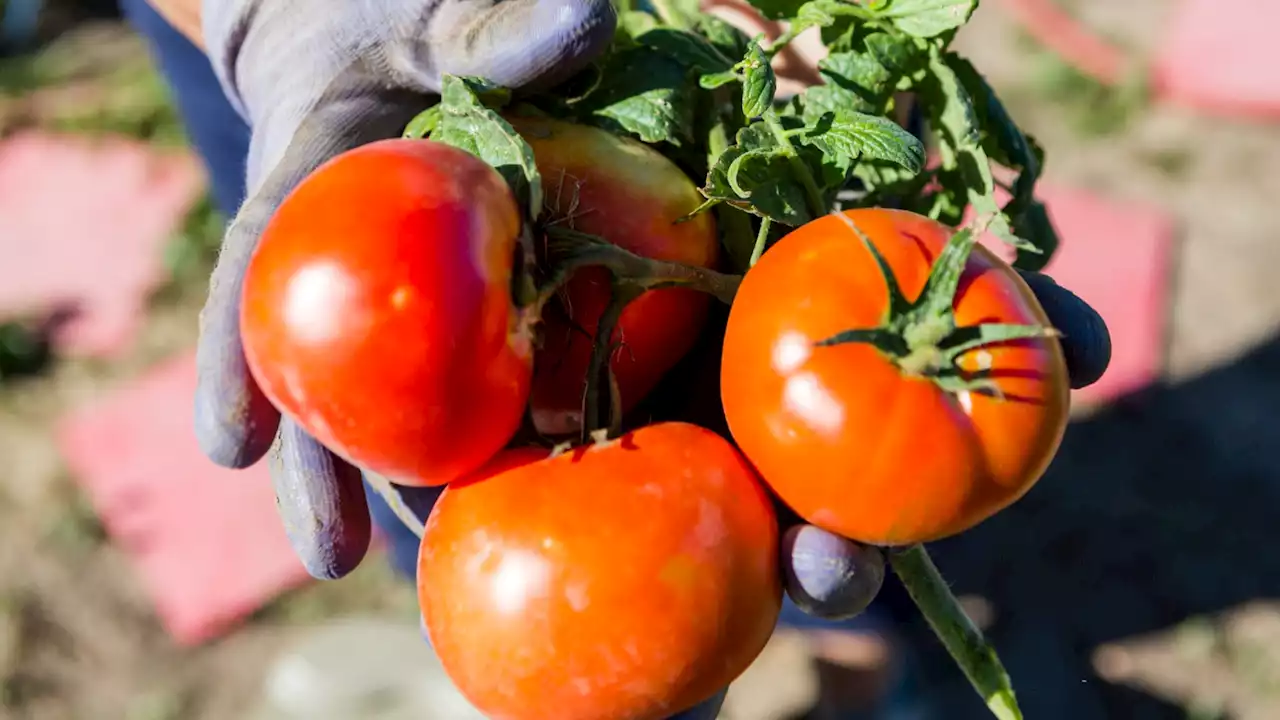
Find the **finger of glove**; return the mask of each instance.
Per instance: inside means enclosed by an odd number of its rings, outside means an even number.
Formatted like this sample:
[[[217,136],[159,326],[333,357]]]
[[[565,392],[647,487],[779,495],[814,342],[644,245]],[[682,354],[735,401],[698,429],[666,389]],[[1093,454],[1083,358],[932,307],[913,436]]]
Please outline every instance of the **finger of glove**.
[[[880,592],[885,576],[885,561],[883,553],[877,548],[860,544],[812,525],[800,524],[792,527],[783,535],[781,557],[785,591],[799,609],[812,616],[830,620],[848,619],[862,613]]]
[[[715,720],[718,716],[725,700],[727,693],[727,688],[707,700],[689,709],[671,716],[667,720]]]
[[[399,134],[410,119],[427,104],[423,99],[407,91],[387,90],[381,83],[372,82],[362,66],[356,65],[334,82],[292,133],[283,152],[257,147],[254,155],[280,158],[251,193],[225,235],[200,321],[200,336],[197,348],[198,377],[195,401],[195,430],[202,451],[215,463],[232,468],[244,468],[257,462],[272,445],[279,422],[279,413],[264,396],[247,368],[239,327],[240,299],[245,272],[261,235],[283,199],[307,175],[329,158],[358,145]],[[254,141],[273,136],[269,128],[256,129]]]
[[[483,77],[503,87],[539,89],[553,86],[585,68],[606,50],[614,36],[617,18],[612,0],[509,0],[502,2],[487,0],[455,0],[441,4],[430,24],[429,48],[441,73]]]
[[[1035,272],[1020,272],[1044,309],[1051,325],[1063,334],[1060,339],[1073,389],[1084,388],[1098,381],[1107,369],[1112,355],[1111,337],[1105,322],[1099,313],[1073,293],[1059,285],[1049,276]]]
[[[366,555],[371,540],[371,519],[364,491],[362,475],[357,469],[341,461],[313,440],[287,417],[280,423],[278,436],[269,456],[269,468],[277,500],[277,508],[291,546],[310,575],[318,579],[337,579],[345,576],[357,567]]]

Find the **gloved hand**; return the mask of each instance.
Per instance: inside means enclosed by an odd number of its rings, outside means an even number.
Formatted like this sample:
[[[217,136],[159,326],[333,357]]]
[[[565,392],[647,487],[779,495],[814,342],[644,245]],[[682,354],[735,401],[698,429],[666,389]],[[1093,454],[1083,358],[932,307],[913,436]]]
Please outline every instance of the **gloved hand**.
[[[283,198],[316,167],[344,150],[399,134],[410,119],[428,105],[427,94],[438,89],[442,73],[482,76],[512,88],[544,87],[568,77],[596,58],[612,39],[617,17],[610,0],[364,0],[355,3],[326,0],[203,0],[204,45],[225,93],[253,129],[247,167],[247,200],[226,233],[200,322],[195,427],[202,451],[216,464],[239,469],[256,463],[274,444],[271,466],[280,510],[293,545],[312,576],[338,578],[357,566],[369,546],[370,522],[359,473],[280,415],[259,390],[246,367],[239,331],[239,303],[244,271],[260,235]]]

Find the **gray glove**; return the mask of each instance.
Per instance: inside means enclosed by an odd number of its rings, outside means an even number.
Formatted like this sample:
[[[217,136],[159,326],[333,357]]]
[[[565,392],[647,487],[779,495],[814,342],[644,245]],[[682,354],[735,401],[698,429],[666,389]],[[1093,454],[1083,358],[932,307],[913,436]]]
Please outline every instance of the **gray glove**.
[[[247,200],[228,229],[200,321],[195,426],[201,449],[214,463],[231,468],[249,467],[274,447],[271,464],[280,510],[295,550],[313,576],[339,578],[360,563],[369,543],[370,523],[360,474],[278,413],[254,383],[245,362],[238,324],[241,286],[247,263],[262,231],[284,197],[317,166],[348,149],[399,134],[410,119],[428,105],[427,94],[438,89],[442,73],[480,76],[511,88],[546,87],[571,76],[603,52],[613,35],[616,19],[611,0],[203,0],[205,45],[225,93],[253,128],[247,172]]]

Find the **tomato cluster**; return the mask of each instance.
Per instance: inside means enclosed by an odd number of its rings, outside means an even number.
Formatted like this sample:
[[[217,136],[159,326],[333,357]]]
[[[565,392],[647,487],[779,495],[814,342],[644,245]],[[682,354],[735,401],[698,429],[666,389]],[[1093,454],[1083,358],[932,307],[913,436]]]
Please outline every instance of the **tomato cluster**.
[[[779,241],[743,279],[729,313],[720,361],[720,396],[731,439],[686,422],[635,423],[580,443],[553,444],[598,428],[585,426],[587,386],[611,385],[615,417],[629,417],[706,329],[710,298],[695,288],[642,283],[605,340],[596,339],[617,285],[606,267],[580,267],[532,301],[520,289],[557,276],[544,251],[551,226],[601,238],[639,257],[710,270],[719,263],[719,239],[712,213],[695,214],[702,197],[680,168],[649,147],[601,130],[544,119],[510,119],[532,148],[545,186],[546,210],[533,228],[498,171],[466,152],[430,140],[387,140],[347,152],[318,169],[281,205],[252,260],[243,289],[242,333],[250,369],[271,401],[338,455],[404,485],[448,485],[426,523],[419,559],[419,596],[426,628],[445,668],[464,694],[488,716],[516,720],[659,720],[711,697],[746,669],[767,643],[781,604],[778,522],[766,486],[808,522],[865,544],[904,545],[960,532],[1014,501],[1034,483],[1053,454],[1065,423],[1067,385],[1062,353],[1054,339],[1030,335],[992,344],[980,328],[1048,324],[1023,282],[1001,261],[979,249],[969,258],[945,307],[922,303],[952,231],[928,219],[892,210],[861,210],[812,222]],[[594,352],[608,351],[606,378],[589,378]]]

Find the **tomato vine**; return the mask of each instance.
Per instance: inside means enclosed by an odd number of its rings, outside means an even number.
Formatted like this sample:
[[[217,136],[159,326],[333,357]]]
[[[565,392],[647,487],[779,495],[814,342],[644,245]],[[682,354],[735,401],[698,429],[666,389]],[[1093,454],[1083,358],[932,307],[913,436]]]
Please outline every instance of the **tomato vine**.
[[[1041,147],[1018,127],[982,75],[950,45],[979,4],[974,0],[748,0],[765,18],[784,22],[786,30],[772,42],[750,37],[722,19],[700,12],[697,0],[616,0],[619,20],[612,48],[591,67],[552,92],[517,94],[478,78],[444,77],[439,102],[406,128],[406,137],[426,137],[466,149],[493,165],[507,180],[527,214],[528,236],[547,239],[539,261],[545,272],[530,300],[534,313],[577,266],[602,265],[613,273],[613,301],[600,321],[584,396],[585,435],[604,425],[600,389],[608,380],[613,325],[626,303],[647,289],[677,285],[696,288],[731,303],[739,279],[783,233],[843,207],[897,206],[958,227],[969,208],[981,218],[982,228],[1016,248],[1016,268],[1036,271],[1045,265],[1058,245],[1056,232],[1034,190],[1045,160]],[[544,115],[597,126],[655,147],[699,182],[704,201],[694,213],[714,212],[731,274],[643,258],[568,227],[539,222],[543,209],[542,181],[530,147],[505,118],[521,114]],[[974,227],[955,233],[920,299],[904,298],[888,272],[885,278],[896,314],[885,327],[855,330],[830,342],[864,341],[891,348],[903,368],[967,390],[967,381],[946,372],[959,353],[989,342],[1053,334],[1049,328],[1000,326],[957,329],[950,314],[957,281],[976,239]],[[1021,718],[1006,671],[950,593],[922,545],[893,552],[891,561],[934,630],[998,718]],[[771,60],[803,32],[817,31],[829,54],[816,67],[821,82],[789,98],[779,98]],[[893,119],[904,101],[918,104],[929,130],[918,138]],[[1004,204],[999,203],[993,164],[1016,173]]]

